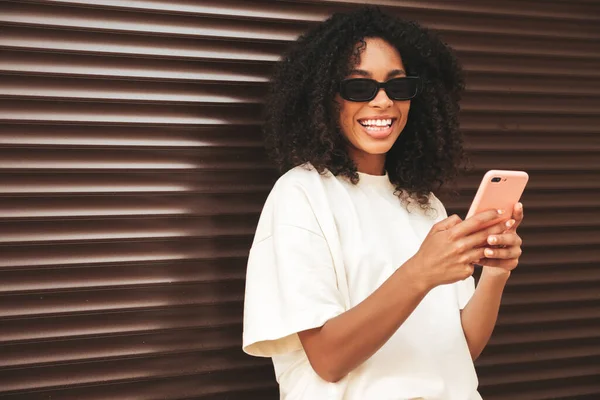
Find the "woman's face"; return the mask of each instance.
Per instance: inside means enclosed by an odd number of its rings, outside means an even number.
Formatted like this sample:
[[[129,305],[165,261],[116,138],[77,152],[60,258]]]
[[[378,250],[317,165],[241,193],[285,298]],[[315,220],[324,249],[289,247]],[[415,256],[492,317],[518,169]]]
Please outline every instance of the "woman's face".
[[[406,124],[410,106],[410,100],[400,101],[392,101],[382,88],[376,96],[373,100],[365,102],[355,102],[346,100],[337,95],[336,100],[340,105],[340,112],[339,121],[342,132],[349,141],[349,154],[357,165],[359,171],[372,174],[383,174],[384,170],[385,156],[399,136]],[[406,76],[405,69],[400,55],[396,49],[387,42],[379,38],[366,38],[366,48],[361,52],[360,62],[354,69],[347,78],[366,78],[373,79],[379,82],[384,82],[392,78]],[[391,126],[385,125],[391,121]]]

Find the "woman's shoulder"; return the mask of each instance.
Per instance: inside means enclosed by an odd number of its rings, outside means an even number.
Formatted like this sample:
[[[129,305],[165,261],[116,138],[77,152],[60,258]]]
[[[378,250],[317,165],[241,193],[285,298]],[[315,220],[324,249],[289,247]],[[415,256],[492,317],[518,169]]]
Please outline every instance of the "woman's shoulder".
[[[289,170],[280,177],[276,182],[274,186],[274,192],[278,193],[285,192],[292,192],[300,190],[312,192],[322,186],[323,179],[328,179],[331,175],[327,170],[322,174],[317,171],[310,163],[304,163],[306,164],[299,165]]]
[[[264,204],[258,226],[255,241],[259,242],[272,234],[273,226],[278,225],[294,226],[315,232],[321,231],[315,215],[319,215],[322,194],[319,183],[321,178],[319,173],[309,165],[302,165],[289,170],[276,181]]]

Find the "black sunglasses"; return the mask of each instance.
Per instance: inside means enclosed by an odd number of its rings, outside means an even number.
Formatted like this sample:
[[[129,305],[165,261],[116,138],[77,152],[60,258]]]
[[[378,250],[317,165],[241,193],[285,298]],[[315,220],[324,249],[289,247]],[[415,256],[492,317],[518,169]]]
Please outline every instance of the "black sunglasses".
[[[377,95],[380,89],[384,89],[388,97],[392,100],[408,100],[414,98],[418,93],[420,85],[420,78],[417,76],[408,76],[404,77],[394,78],[382,83],[372,79],[361,78],[353,79],[348,79],[341,82],[339,92],[341,97],[346,100],[357,102],[365,102],[373,100]]]

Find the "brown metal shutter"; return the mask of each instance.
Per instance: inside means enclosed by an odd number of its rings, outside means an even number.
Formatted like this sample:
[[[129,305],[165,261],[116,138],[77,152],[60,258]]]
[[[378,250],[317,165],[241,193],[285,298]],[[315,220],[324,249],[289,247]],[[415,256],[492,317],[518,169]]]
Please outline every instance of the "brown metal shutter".
[[[277,391],[270,361],[248,357],[241,353],[241,316],[246,256],[262,202],[276,177],[261,149],[258,117],[269,69],[287,43],[307,27],[336,10],[350,9],[363,1],[160,1],[0,1],[0,399],[276,399]],[[476,171],[460,181],[461,198],[447,203],[450,212],[464,213],[482,173],[489,168],[527,169],[532,179],[525,199],[527,220],[521,231],[526,244],[522,264],[510,280],[493,340],[478,363],[482,393],[486,399],[600,398],[600,4],[592,1],[388,1],[375,2],[439,30],[458,52],[468,72],[469,91],[463,103],[462,125],[468,136]]]

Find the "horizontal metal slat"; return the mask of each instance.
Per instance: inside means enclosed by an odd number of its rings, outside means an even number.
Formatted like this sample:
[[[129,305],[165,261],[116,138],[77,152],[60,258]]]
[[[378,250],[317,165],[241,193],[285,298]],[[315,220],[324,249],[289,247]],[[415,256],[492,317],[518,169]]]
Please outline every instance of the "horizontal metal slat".
[[[467,87],[467,91],[476,92],[488,92],[518,96],[525,94],[535,95],[540,94],[547,96],[559,96],[566,95],[573,97],[578,95],[594,97],[600,97],[600,80],[591,79],[588,77],[562,77],[538,75],[534,73],[528,74],[519,73],[521,74],[510,73],[467,71],[466,77]]]
[[[549,153],[553,155],[562,157],[571,155],[575,156],[579,153],[600,153],[600,135],[587,133],[577,133],[571,132],[567,133],[541,132],[531,132],[523,130],[486,131],[480,130],[470,130],[463,127],[462,131],[466,133],[465,138],[467,151],[471,153],[480,153],[488,155],[501,152],[519,153],[526,153],[534,155],[545,155]],[[514,142],[519,142],[519,147],[515,149]]]
[[[512,400],[585,400],[595,400],[600,392],[600,386],[598,383],[598,376],[591,375],[582,377],[525,382],[506,385],[489,385],[480,389],[481,394],[487,399],[494,400],[501,400],[509,398]]]
[[[256,366],[237,368],[227,371],[216,371],[209,373],[204,372],[165,377],[154,377],[126,382],[108,382],[91,385],[87,384],[40,391],[32,391],[26,390],[7,395],[3,393],[3,398],[11,400],[46,400],[50,398],[59,398],[63,400],[105,400],[109,398],[139,398],[149,399],[159,397],[164,400],[169,399],[181,399],[180,394],[214,400],[224,400],[233,396],[243,396],[256,399],[270,399],[278,397],[278,389],[273,373],[273,367],[264,361],[262,365]]]
[[[37,173],[18,173],[0,174],[0,195],[12,194],[24,195],[41,194],[49,195],[54,194],[88,195],[96,193],[109,194],[128,193],[132,194],[147,193],[180,193],[191,192],[217,194],[234,193],[242,194],[249,193],[266,192],[272,189],[272,185],[277,175],[273,169],[263,170],[242,170],[236,171],[232,170],[210,171],[210,174],[191,174],[183,172],[160,173],[141,170],[137,173],[125,173],[121,171],[115,174],[101,173],[100,174],[75,172],[44,175]]]
[[[498,365],[506,366],[526,363],[540,361],[561,362],[562,360],[569,359],[593,356],[600,356],[599,338],[569,340],[528,344],[523,346],[515,345],[492,346],[486,347],[484,357],[477,361],[477,366],[492,367]]]
[[[600,64],[600,60],[592,59],[580,59],[575,62],[571,59],[558,57],[528,54],[513,55],[499,54],[482,54],[474,52],[462,52],[460,55],[460,61],[464,66],[467,72],[472,73],[509,74],[526,74],[529,76],[537,76],[544,77],[548,76],[563,77],[577,77],[581,78],[586,77],[593,79],[600,76],[600,71],[598,67]]]
[[[473,153],[469,157],[473,164],[483,169],[501,169],[511,169],[524,170],[533,175],[537,171],[591,171],[600,170],[600,151],[596,151],[580,152],[573,153],[546,151],[535,151],[515,150],[503,152],[499,150]]]
[[[178,217],[165,217],[147,216],[135,218],[121,218],[109,220],[101,219],[59,221],[30,221],[0,222],[0,244],[46,244],[65,242],[76,243],[98,241],[109,241],[155,239],[160,240],[174,238],[215,238],[231,236],[253,236],[259,217],[254,213],[250,214],[221,215],[201,217],[182,216]]]
[[[600,303],[591,301],[593,302],[566,302],[559,304],[551,304],[547,306],[543,304],[533,304],[525,308],[519,305],[502,305],[497,322],[497,329],[508,331],[514,327],[529,325],[535,325],[547,323],[551,325],[554,324],[564,327],[568,327],[572,321],[591,321],[596,320],[600,321]],[[519,268],[514,273],[514,280],[520,275],[523,269]],[[518,285],[513,283],[512,274],[508,284],[509,287]],[[492,341],[497,340],[493,336]],[[562,265],[561,268],[566,269]]]
[[[517,286],[508,286],[505,290],[502,300],[502,304],[514,306],[519,305],[526,306],[532,304],[538,304],[542,303],[547,304],[557,303],[565,301],[596,301],[600,300],[600,293],[598,290],[598,283],[589,281],[584,283],[568,283],[548,284],[541,286],[533,286],[525,288]]]
[[[563,283],[568,284],[573,283],[600,282],[600,269],[596,263],[579,265],[571,263],[567,267],[563,266],[537,266],[531,269],[525,268],[520,268],[516,270],[511,274],[510,283],[511,286],[519,286],[523,287],[542,286],[546,284],[554,284]],[[547,244],[552,246],[552,243]]]
[[[548,284],[543,286],[522,288],[524,287],[509,286],[506,288],[502,298],[502,304],[514,306],[519,305],[539,304],[540,303],[548,304],[573,301],[600,301],[600,293],[597,282],[586,282],[584,283],[573,283],[569,284],[563,283],[553,284],[555,285]],[[599,258],[600,254],[595,257]],[[576,259],[578,257],[572,256]]]
[[[514,113],[511,115],[491,111],[473,112],[468,113],[462,112],[460,118],[462,128],[471,132],[476,131],[491,131],[502,132],[507,131],[518,132],[523,131],[545,133],[563,133],[567,135],[571,133],[590,134],[597,135],[600,131],[600,119],[594,116],[590,115],[544,114],[526,113]]]
[[[523,253],[520,258],[520,263],[525,266],[532,267],[543,265],[547,266],[576,264],[591,263],[600,263],[600,254],[597,250],[599,245],[592,243],[588,245],[557,247],[548,246],[528,248]],[[594,296],[592,291],[578,293],[574,293],[573,296]]]
[[[83,148],[122,149],[158,149],[173,148],[188,149],[212,147],[243,148],[262,149],[261,127],[257,125],[246,126],[242,129],[236,126],[223,125],[206,127],[162,126],[134,126],[128,125],[114,126],[20,124],[2,124],[0,131],[0,147],[21,147],[29,149],[36,148]]]
[[[273,167],[267,160],[263,148],[216,148],[207,146],[193,150],[182,148],[167,150],[160,149],[140,150],[127,150],[113,149],[109,151],[99,149],[95,150],[65,149],[61,150],[39,149],[0,149],[0,171],[23,170],[42,170],[46,173],[59,170],[67,170],[80,171],[85,170],[142,171],[157,171],[211,169],[215,170],[230,169],[265,170]]]
[[[140,82],[120,80],[51,78],[29,76],[25,77],[8,75],[0,76],[0,97],[4,98],[79,101],[126,102],[137,102],[188,104],[204,103],[209,104],[230,104],[234,105],[257,104],[262,102],[266,94],[266,87],[253,84],[231,84],[223,83],[219,85],[209,84],[162,82]]]
[[[69,197],[32,197],[13,199],[6,197],[0,197],[0,216],[6,220],[11,219],[75,219],[127,217],[151,215],[155,216],[196,215],[227,215],[252,213],[257,214],[262,210],[267,193],[240,195],[235,194],[223,195],[189,195],[169,196],[165,195],[143,196],[130,195],[120,196],[91,196],[84,199]]]
[[[131,263],[108,265],[102,267],[78,266],[52,268],[32,269],[0,270],[0,281],[4,282],[0,290],[0,294],[8,294],[34,292],[38,294],[50,291],[64,291],[82,289],[104,289],[126,287],[134,290],[138,287],[148,287],[152,285],[162,285],[192,283],[239,281],[245,278],[247,259],[243,257],[235,258],[229,257],[224,259],[162,262]]]
[[[0,345],[0,351],[4,355],[0,361],[0,376],[6,370],[17,368],[28,368],[54,364],[57,365],[74,362],[87,362],[97,360],[115,360],[129,357],[152,356],[180,353],[188,351],[193,352],[239,349],[242,345],[242,325],[235,325],[208,329],[202,328],[166,331],[131,335],[96,337],[58,341],[45,341],[23,344]]]
[[[119,382],[126,382],[134,380],[205,373],[246,368],[257,368],[267,364],[268,360],[248,356],[238,351],[227,350],[208,352],[199,351],[182,354],[129,358],[114,360],[71,363],[55,366],[47,366],[31,368],[31,372],[36,374],[36,379],[32,380],[30,376],[22,374],[19,369],[11,370],[4,370],[0,376],[0,386],[5,392],[9,392],[37,389],[45,390],[64,386],[97,384],[110,381]]]
[[[591,376],[596,376],[600,374],[600,357],[591,356],[562,361],[559,365],[543,361],[519,365],[513,365],[501,369],[496,366],[493,372],[485,373],[486,367],[479,367],[480,375],[480,382],[481,386],[505,384],[567,378],[571,378]]]
[[[239,106],[230,104],[217,106],[213,105],[169,105],[144,103],[140,104],[128,103],[123,103],[56,101],[4,99],[0,101],[0,121],[6,121],[22,123],[54,123],[58,122],[73,123],[114,124],[120,125],[129,124],[161,125],[165,126],[170,124],[181,125],[261,125],[261,108],[259,104]]]
[[[600,247],[600,224],[589,221],[589,226],[585,221],[578,225],[575,221],[564,220],[555,224],[547,223],[544,229],[543,224],[536,224],[534,228],[526,222],[519,228],[522,236],[525,241],[526,248],[533,247],[563,247],[574,246],[595,245]],[[547,218],[553,218],[555,214],[551,213]],[[598,209],[594,213],[590,215],[598,215]]]
[[[550,113],[572,115],[588,114],[595,115],[600,107],[600,97],[596,96],[584,96],[580,95],[568,96],[560,96],[554,93],[551,97],[542,94],[538,95],[518,93],[477,93],[467,91],[461,104],[461,110],[470,111],[482,111],[493,110],[499,113],[503,112]]]
[[[222,82],[232,82],[263,83],[267,81],[271,70],[264,65],[250,63],[222,62],[214,63],[205,62],[201,63],[192,61],[150,58],[101,56],[90,57],[86,55],[4,50],[0,63],[0,71],[14,75],[29,76],[33,75],[50,76],[85,77],[140,81]]]
[[[462,52],[482,52],[496,54],[520,54],[553,56],[567,58],[573,58],[596,59],[600,58],[600,54],[594,50],[597,44],[594,40],[568,39],[557,39],[549,40],[545,38],[522,37],[519,35],[507,35],[484,33],[475,35],[471,32],[453,32],[449,31],[442,34],[443,38],[456,50]]]
[[[600,332],[600,320],[571,320],[566,324],[562,321],[556,321],[541,323],[532,323],[520,325],[518,327],[514,326],[497,326],[488,345],[492,346],[499,345],[527,345],[535,343],[550,342],[569,339],[574,340],[593,339],[598,337]],[[504,309],[501,308],[501,314]]]
[[[20,27],[6,26],[2,28],[3,33],[0,37],[0,49],[44,51],[64,53],[74,53],[90,55],[136,56],[185,60],[199,60],[208,61],[212,60],[262,63],[277,61],[285,47],[285,43],[260,43],[248,42],[243,45],[226,41],[208,40],[181,37],[177,38],[142,35],[132,35],[101,32],[87,32],[74,35],[72,31],[43,29],[32,27]]]
[[[142,196],[131,195],[95,196],[89,196],[84,199],[67,196],[35,197],[20,198],[0,197],[0,214],[5,220],[12,219],[75,219],[127,217],[152,215],[157,216],[189,216],[228,215],[252,213],[257,214],[261,211],[267,196],[266,192],[249,194],[242,196],[236,194],[214,195],[209,194],[201,195],[178,195],[172,196],[164,195]]]
[[[222,303],[222,302],[243,301],[244,285],[244,280],[231,280],[222,282],[208,282],[187,284],[164,284],[123,288],[95,289],[75,291],[40,293],[0,295],[3,303],[0,307],[0,318],[52,315],[71,313],[80,313],[170,307]]]
[[[247,256],[251,243],[246,235],[241,237],[223,237],[212,240],[208,239],[193,239],[179,238],[175,240],[158,243],[150,243],[142,241],[132,242],[98,242],[78,245],[64,244],[21,246],[8,246],[3,249],[3,256],[0,260],[0,267],[17,268],[26,268],[44,266],[61,266],[78,264],[99,265],[110,263],[116,263],[179,260],[206,259],[212,259],[224,257],[240,257]]]
[[[3,319],[0,328],[0,344],[10,344],[56,340],[68,340],[76,338],[118,336],[129,334],[141,334],[173,330],[199,328],[207,329],[224,326],[239,325],[242,311],[242,303],[238,301],[209,304],[196,304],[191,306],[110,311],[81,314],[63,314],[33,318]]]

